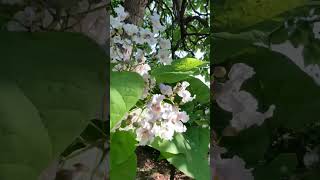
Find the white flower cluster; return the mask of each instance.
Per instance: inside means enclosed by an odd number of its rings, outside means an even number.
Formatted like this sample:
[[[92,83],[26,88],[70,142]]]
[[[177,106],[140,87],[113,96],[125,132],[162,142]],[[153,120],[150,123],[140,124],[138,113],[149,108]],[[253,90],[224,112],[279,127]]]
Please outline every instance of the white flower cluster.
[[[145,81],[145,90],[142,99],[147,98],[149,91],[153,88],[155,84],[154,80],[148,73],[151,69],[148,63],[151,62],[151,59],[156,59],[156,62],[166,65],[170,65],[172,61],[171,52],[171,42],[168,40],[160,37],[160,32],[164,32],[165,27],[161,25],[160,21],[160,17],[158,14],[154,13],[150,18],[152,26],[152,31],[146,28],[139,27],[133,24],[126,23],[125,20],[128,18],[129,14],[125,11],[123,7],[119,5],[119,6],[114,9],[116,13],[116,17],[110,16],[111,31],[111,62],[116,64],[113,69],[113,71],[131,71],[139,73],[143,77]],[[151,52],[145,51],[147,45]],[[146,56],[151,57],[147,60]]]
[[[241,87],[244,82],[255,74],[254,69],[242,63],[238,63],[233,65],[228,75],[229,79],[227,82],[222,85],[222,90],[216,93],[216,101],[219,106],[223,109],[229,112],[232,112],[233,116],[232,120],[230,122],[231,126],[235,128],[239,131],[250,127],[254,125],[262,125],[265,119],[271,118],[275,109],[275,105],[271,105],[265,113],[257,112],[258,107],[258,103],[256,99],[249,93],[241,89]]]
[[[118,64],[117,70],[122,69],[127,70],[134,66],[138,64],[145,63],[145,55],[152,55],[153,52],[148,54],[137,46],[148,45],[151,49],[155,49],[156,45],[158,45],[158,52],[156,56],[160,63],[166,65],[171,64],[172,61],[170,49],[171,49],[171,42],[168,40],[160,37],[160,32],[164,32],[165,27],[161,25],[160,21],[160,17],[156,12],[150,17],[152,26],[152,32],[151,30],[136,26],[137,25],[126,23],[125,21],[129,15],[124,9],[120,4],[115,10],[117,17],[110,16],[111,34],[112,39],[111,44],[111,56],[112,62]]]
[[[164,84],[159,84],[160,94],[154,94],[150,92],[155,88],[156,83],[154,78],[150,76],[149,72],[152,68],[151,64],[155,64],[170,65],[172,61],[171,52],[171,42],[167,39],[161,37],[161,32],[165,31],[165,27],[160,24],[160,14],[154,13],[148,18],[151,22],[145,20],[145,24],[150,24],[152,28],[143,28],[133,24],[126,23],[129,15],[121,5],[114,9],[116,16],[111,16],[110,19],[111,30],[110,28],[111,46],[111,63],[115,64],[113,71],[128,71],[135,72],[141,75],[145,82],[144,92],[141,99],[145,100],[145,104],[142,108],[137,108],[130,112],[123,119],[116,129],[128,131],[131,130],[136,133],[136,138],[140,145],[145,145],[150,143],[157,137],[166,140],[172,140],[175,133],[182,133],[186,131],[185,123],[190,119],[187,113],[181,110],[179,106],[191,101],[195,98],[187,89],[190,84],[187,82],[177,83],[174,87]],[[180,102],[174,102],[178,100]]]
[[[186,131],[186,126],[183,124],[189,121],[189,117],[186,112],[180,110],[179,106],[174,103],[168,103],[164,101],[166,100],[172,102],[176,95],[182,98],[180,105],[190,101],[194,99],[186,88],[190,85],[186,82],[182,82],[177,84],[173,89],[170,85],[160,84],[159,86],[162,94],[157,94],[153,95],[150,101],[146,105],[144,109],[138,108],[131,112],[123,121],[124,127],[120,127],[119,130],[134,130],[140,145],[145,145],[153,141],[154,137],[159,137],[165,140],[172,140],[175,132],[182,133]]]

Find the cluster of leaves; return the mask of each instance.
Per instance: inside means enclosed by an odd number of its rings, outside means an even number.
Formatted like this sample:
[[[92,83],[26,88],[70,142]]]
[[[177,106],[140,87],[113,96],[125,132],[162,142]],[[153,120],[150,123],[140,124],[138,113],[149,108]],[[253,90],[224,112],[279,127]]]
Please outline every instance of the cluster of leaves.
[[[317,172],[319,165],[310,169],[305,167],[303,159],[307,146],[314,147],[318,146],[320,142],[314,130],[319,130],[317,124],[320,115],[318,110],[320,99],[319,87],[310,76],[300,69],[290,58],[272,50],[271,45],[285,42],[287,40],[296,46],[304,45],[304,64],[319,64],[317,59],[319,43],[312,30],[313,24],[319,19],[313,19],[309,21],[297,21],[295,28],[286,28],[286,22],[293,23],[296,18],[307,16],[311,9],[315,9],[316,15],[319,7],[318,2],[304,0],[284,1],[261,1],[251,0],[245,1],[219,0],[214,2],[213,9],[211,43],[212,62],[214,67],[223,66],[228,70],[235,63],[244,63],[254,68],[256,75],[243,85],[243,89],[251,93],[259,102],[259,108],[262,112],[271,104],[276,104],[276,109],[273,117],[265,121],[261,127],[252,127],[239,133],[238,135],[230,137],[222,137],[223,131],[232,115],[224,111],[214,104],[211,121],[220,139],[219,143],[228,149],[226,156],[238,155],[244,159],[249,167],[254,168],[253,174],[256,180],[289,178],[304,179],[317,179]],[[283,140],[278,145],[278,138],[288,133],[292,137],[288,140]],[[214,81],[225,81],[214,76]],[[212,89],[212,94],[217,89]],[[286,169],[282,170],[285,165]]]

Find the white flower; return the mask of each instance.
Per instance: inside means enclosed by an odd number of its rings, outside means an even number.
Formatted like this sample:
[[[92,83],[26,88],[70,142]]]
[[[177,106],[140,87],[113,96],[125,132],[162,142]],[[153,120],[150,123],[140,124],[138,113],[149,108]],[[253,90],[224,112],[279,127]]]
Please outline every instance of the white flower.
[[[186,103],[194,100],[196,96],[192,97],[190,92],[187,90],[186,89],[190,84],[188,82],[184,81],[184,82],[181,83],[183,84],[178,84],[178,85],[175,89],[177,92],[178,96],[182,97],[182,102],[180,103],[184,104]]]
[[[128,16],[129,14],[123,10],[125,9],[120,5],[116,8],[114,8],[115,12],[116,12],[119,19],[121,21],[125,20]]]
[[[144,39],[141,37],[136,35],[135,34],[132,38],[133,41],[137,43],[135,44],[140,44],[141,45],[145,43],[145,39]]]
[[[256,125],[260,126],[263,124],[264,120],[272,117],[273,115],[273,111],[275,110],[275,106],[273,105],[271,105],[268,110],[264,113],[257,112],[256,109],[252,110],[245,110],[237,113],[233,113],[233,117],[231,121],[230,122],[231,126],[235,128],[239,131],[250,127],[254,125]]]
[[[154,134],[148,129],[143,128],[139,128],[136,131],[137,138],[136,136],[137,141],[139,141],[139,145],[146,145],[151,142],[152,142],[152,141],[154,138]]]
[[[162,94],[164,95],[171,96],[173,94],[172,87],[171,86],[160,83],[159,87]]]
[[[185,122],[189,121],[189,117],[185,111],[181,112],[179,112],[178,115],[178,119],[184,123],[187,123]]]
[[[181,133],[186,132],[186,128],[182,122],[180,121],[170,121],[167,123],[170,129],[174,129],[175,132]]]
[[[167,39],[162,39],[162,37],[159,41],[160,48],[168,50],[171,49],[171,42]]]
[[[156,41],[154,37],[155,36],[150,30],[142,28],[140,28],[140,40],[141,44],[146,43],[147,43],[151,46],[157,43],[156,42]]]
[[[130,40],[125,40],[123,44],[122,43],[122,48],[121,50],[123,59],[121,60],[123,61],[127,61],[131,60],[131,56],[133,49],[133,47]]]
[[[131,36],[135,34],[139,31],[137,26],[132,24],[124,24],[123,27],[125,31],[127,34],[127,35]]]
[[[186,81],[183,81],[181,85],[181,88],[184,90],[191,85]]]
[[[163,103],[162,110],[162,118],[167,120],[170,119],[170,118],[172,114],[177,109],[175,108],[170,104],[168,103]]]
[[[144,39],[148,39],[154,37],[154,35],[149,29],[141,28],[141,26],[139,30],[141,31],[139,31],[140,35],[140,37]]]
[[[165,30],[165,27],[161,25],[160,20],[160,15],[156,13],[153,13],[153,14],[150,18],[152,22],[153,27],[153,31],[155,32],[159,32],[159,31],[161,32]]]
[[[150,18],[153,23],[161,21],[160,20],[160,15],[158,13],[154,12],[152,16],[150,16]]]
[[[318,151],[313,150],[313,151],[306,152],[306,153],[303,158],[303,161],[306,167],[310,167],[315,164],[319,162],[319,156],[317,152]]]
[[[249,127],[253,125],[261,126],[265,119],[271,118],[275,109],[275,105],[271,105],[265,113],[257,112],[258,107],[258,103],[256,99],[249,93],[245,91],[240,90],[243,83],[255,74],[254,69],[242,63],[238,63],[233,65],[228,75],[229,79],[226,83],[222,84],[221,90],[217,91],[215,95],[217,104],[225,111],[232,112],[233,116],[232,120],[230,122],[231,126],[235,128],[239,131]]]
[[[172,61],[171,54],[171,52],[167,50],[163,50],[161,48],[158,52],[157,57],[162,64],[166,65],[170,65]]]
[[[150,110],[148,112],[150,117],[152,117],[149,119],[154,121],[157,120],[161,118],[162,110],[163,112],[162,106],[162,102],[164,98],[165,100],[165,96],[158,94],[154,94],[156,95],[153,95],[151,100],[147,105],[147,106]]]
[[[112,16],[110,16],[110,26],[111,24],[112,28],[117,29],[122,28],[123,24],[120,20],[119,18],[116,18]]]
[[[124,44],[124,42],[120,36],[114,36],[112,39],[114,44]]]
[[[192,97],[190,92],[187,90],[181,90],[183,91],[178,91],[178,94],[181,98],[182,96],[182,104],[184,104],[188,102],[192,101],[196,98],[194,97],[196,96]]]
[[[123,59],[123,54],[120,49],[114,46],[115,47],[111,47],[110,52],[111,59],[114,60],[111,62],[118,61],[122,61]]]
[[[152,131],[154,134],[162,139],[170,141],[173,139],[174,133],[175,132],[174,129],[167,125],[169,124],[166,123],[160,123],[160,125],[155,124],[152,130]]]
[[[148,73],[149,70],[150,72],[151,68],[148,64],[143,64],[136,66],[135,71],[136,72],[142,76],[145,74],[149,74]]]
[[[144,55],[144,51],[140,50],[142,49],[137,49],[137,51],[135,57],[138,62],[140,62],[144,63],[146,59]]]

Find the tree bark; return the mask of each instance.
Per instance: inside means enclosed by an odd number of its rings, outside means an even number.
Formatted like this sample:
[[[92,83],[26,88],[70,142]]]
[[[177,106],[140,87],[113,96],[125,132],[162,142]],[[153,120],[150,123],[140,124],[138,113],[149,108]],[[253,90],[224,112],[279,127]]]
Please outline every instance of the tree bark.
[[[136,25],[140,25],[143,23],[143,19],[145,11],[146,5],[148,4],[148,0],[125,0],[124,2],[124,6],[125,10],[129,13],[128,22]]]

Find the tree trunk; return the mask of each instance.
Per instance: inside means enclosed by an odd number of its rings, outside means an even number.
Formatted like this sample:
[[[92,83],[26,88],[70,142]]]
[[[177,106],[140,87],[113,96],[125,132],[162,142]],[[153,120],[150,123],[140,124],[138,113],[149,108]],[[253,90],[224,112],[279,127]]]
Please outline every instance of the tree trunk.
[[[124,5],[125,10],[129,13],[128,22],[136,25],[140,25],[143,23],[143,19],[145,11],[146,6],[148,2],[148,0],[125,0]]]

